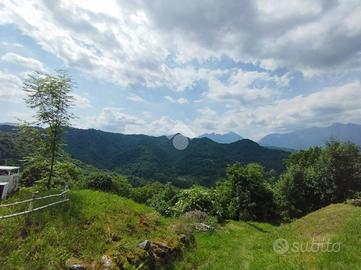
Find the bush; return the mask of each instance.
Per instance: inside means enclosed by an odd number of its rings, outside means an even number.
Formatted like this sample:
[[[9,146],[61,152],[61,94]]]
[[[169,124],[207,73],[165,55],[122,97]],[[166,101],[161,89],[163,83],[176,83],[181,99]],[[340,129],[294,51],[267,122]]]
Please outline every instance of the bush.
[[[172,210],[176,215],[182,214],[189,211],[198,210],[207,213],[214,213],[214,192],[210,189],[198,186],[189,189],[181,191],[177,197],[177,201],[173,207],[172,206]]]
[[[273,219],[275,215],[275,206],[273,200],[273,193],[271,187],[267,181],[263,167],[257,164],[249,164],[245,166],[239,163],[237,163],[227,168],[225,181],[219,182],[218,181],[215,193],[215,210],[217,215],[221,218],[229,218],[237,220],[266,220]]]
[[[88,188],[95,189],[107,192],[116,191],[115,186],[113,183],[112,177],[110,175],[103,173],[94,173],[88,177],[87,186]]]
[[[23,186],[27,187],[31,187],[32,186],[37,182],[45,178],[47,174],[48,170],[46,162],[42,162],[38,161],[40,162],[34,162],[31,164],[27,165],[24,169],[22,173],[20,182]]]
[[[125,197],[130,197],[132,186],[129,182],[126,176],[114,175],[113,177],[112,175],[112,180],[114,192],[119,195]]]
[[[174,206],[176,198],[177,191],[176,190],[172,185],[168,183],[158,194],[154,194],[153,197],[147,200],[147,204],[152,207],[156,210],[161,214],[164,215],[168,215],[168,216],[172,214],[171,208]]]
[[[286,172],[281,176],[279,181],[276,185],[275,196],[280,215],[285,219],[289,219],[299,217],[332,203],[338,203],[343,202],[348,198],[353,197],[356,193],[361,191],[361,156],[360,149],[355,145],[351,143],[341,143],[333,140],[328,142],[324,148],[316,147],[306,150],[300,151],[291,155],[286,162],[287,168]]]

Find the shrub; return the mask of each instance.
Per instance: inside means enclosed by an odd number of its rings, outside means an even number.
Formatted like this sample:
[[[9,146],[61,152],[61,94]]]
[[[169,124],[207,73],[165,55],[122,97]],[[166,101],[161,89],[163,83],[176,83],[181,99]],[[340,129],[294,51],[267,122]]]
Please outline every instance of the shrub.
[[[115,191],[115,187],[113,183],[112,177],[110,175],[103,173],[94,173],[88,177],[87,186],[88,188],[95,189],[108,192],[113,191]]]
[[[208,213],[212,213],[214,210],[214,192],[210,189],[198,186],[189,189],[181,191],[177,197],[177,201],[171,210],[178,215],[187,212],[195,210],[199,210]]]
[[[327,142],[325,148],[316,147],[306,150],[300,151],[291,155],[286,162],[287,168],[286,172],[281,176],[279,181],[276,185],[276,190],[275,195],[278,208],[281,216],[286,219],[290,219],[295,217],[299,217],[332,203],[344,202],[348,198],[353,197],[356,193],[361,191],[361,156],[360,149],[355,145],[351,143],[342,143],[332,140]]]
[[[273,199],[273,193],[271,187],[267,181],[263,167],[257,164],[250,164],[246,166],[239,163],[227,167],[226,178],[224,182],[218,182],[215,193],[215,204],[216,214],[221,218],[229,218],[237,220],[265,220],[272,219],[275,214],[275,209]]]

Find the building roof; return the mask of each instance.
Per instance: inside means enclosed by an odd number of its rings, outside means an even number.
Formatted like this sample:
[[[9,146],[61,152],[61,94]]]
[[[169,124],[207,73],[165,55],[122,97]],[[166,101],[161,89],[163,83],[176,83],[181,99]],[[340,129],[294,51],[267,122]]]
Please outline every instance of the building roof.
[[[13,170],[20,169],[20,167],[8,166],[0,166],[0,170]]]

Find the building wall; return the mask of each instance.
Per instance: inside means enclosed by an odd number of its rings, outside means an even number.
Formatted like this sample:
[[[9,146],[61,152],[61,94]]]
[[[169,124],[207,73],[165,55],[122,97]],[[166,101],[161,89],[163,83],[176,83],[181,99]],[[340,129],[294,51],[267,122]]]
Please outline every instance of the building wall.
[[[4,199],[8,193],[9,193],[16,190],[18,186],[18,183],[19,175],[15,174],[13,175],[4,175],[0,176],[0,182],[5,182],[8,184],[6,185],[5,185],[2,198],[0,199]],[[1,197],[1,193],[0,195]]]

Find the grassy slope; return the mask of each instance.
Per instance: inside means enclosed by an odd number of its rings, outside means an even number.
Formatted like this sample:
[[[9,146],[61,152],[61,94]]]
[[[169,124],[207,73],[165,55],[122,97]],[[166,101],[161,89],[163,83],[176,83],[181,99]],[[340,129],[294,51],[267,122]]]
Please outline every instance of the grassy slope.
[[[337,204],[326,207],[292,223],[278,227],[262,223],[229,222],[226,226],[212,234],[196,234],[197,248],[185,254],[184,260],[177,264],[177,269],[284,269],[361,269],[361,209],[345,204]],[[323,242],[329,238],[332,243],[341,242],[341,251],[337,253],[318,252],[314,253],[310,252],[299,253],[289,252],[283,255],[276,254],[273,250],[272,243],[279,238],[285,239],[290,243],[298,242],[311,244],[313,238],[315,242]]]
[[[161,217],[153,210],[147,207],[117,196],[104,193],[86,190],[74,191],[69,194],[70,200],[67,204],[55,206],[52,208],[34,213],[30,220],[32,225],[26,226],[26,219],[22,217],[14,218],[0,221],[0,269],[63,269],[66,260],[71,257],[75,257],[86,263],[90,264],[100,260],[102,255],[109,254],[119,251],[119,247],[127,248],[131,251],[140,242],[146,239],[159,241],[173,245],[178,245],[174,225],[174,220]]]

